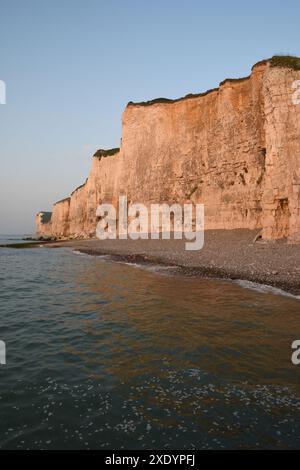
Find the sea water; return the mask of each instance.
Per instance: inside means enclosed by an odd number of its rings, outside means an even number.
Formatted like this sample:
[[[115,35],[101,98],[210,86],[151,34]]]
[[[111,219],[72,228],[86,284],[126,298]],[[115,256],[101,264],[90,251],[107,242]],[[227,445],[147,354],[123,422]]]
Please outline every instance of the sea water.
[[[300,300],[267,290],[257,290],[226,281],[183,278],[173,274],[172,269],[153,267],[145,268],[113,262],[107,258],[76,254],[69,249],[44,247],[31,249],[0,249],[0,340],[6,344],[6,365],[0,365],[0,449],[160,449],[300,448],[300,367],[291,363],[291,343],[300,337]]]

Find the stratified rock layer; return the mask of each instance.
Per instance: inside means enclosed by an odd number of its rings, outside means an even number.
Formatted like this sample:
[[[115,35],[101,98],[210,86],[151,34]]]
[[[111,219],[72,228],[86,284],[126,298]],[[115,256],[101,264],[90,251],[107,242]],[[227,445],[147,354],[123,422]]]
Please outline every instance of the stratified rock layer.
[[[50,222],[44,222],[41,213],[37,215],[37,230],[40,234],[59,237],[91,237],[95,235],[97,206],[104,202],[117,202],[119,194],[126,194],[129,202],[141,202],[148,206],[152,203],[173,202],[184,203],[191,202],[205,204],[205,229],[261,228],[263,238],[275,238],[288,237],[290,242],[300,242],[300,105],[293,104],[293,83],[300,78],[300,71],[285,67],[273,67],[268,60],[253,66],[250,78],[223,81],[219,88],[201,95],[192,95],[175,101],[159,100],[140,104],[129,103],[122,116],[122,144],[120,149],[100,150],[94,156],[90,173],[86,183],[72,193],[71,197],[55,204]]]

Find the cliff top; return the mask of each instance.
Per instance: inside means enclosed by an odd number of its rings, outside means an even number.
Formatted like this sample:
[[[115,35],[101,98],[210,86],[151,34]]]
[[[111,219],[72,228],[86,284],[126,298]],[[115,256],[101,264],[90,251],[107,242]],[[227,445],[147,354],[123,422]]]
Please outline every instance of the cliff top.
[[[42,211],[38,213],[37,216],[40,216],[41,220],[41,223],[45,224],[49,222],[50,221],[52,216],[52,212],[46,211]]]
[[[64,198],[54,203],[54,205],[60,204],[64,202],[70,201],[70,197],[65,197],[67,198]]]
[[[120,148],[114,148],[110,149],[101,149],[97,150],[93,157],[101,159],[102,157],[106,157],[114,155],[120,151]],[[79,190],[83,188],[86,184],[88,180],[87,178],[86,181],[75,189],[71,194],[72,197],[78,190]],[[54,206],[68,201],[69,203],[71,199],[71,197],[68,197],[54,203]]]
[[[120,150],[120,148],[114,148],[110,149],[101,149],[97,150],[93,157],[100,158],[105,157],[112,156],[119,152]]]
[[[220,90],[218,88],[228,82],[241,82],[249,79],[251,75],[239,78],[228,78],[219,83],[219,87],[208,90],[202,93],[192,94],[188,94],[182,97],[175,99],[161,98],[157,98],[152,100],[141,102],[136,102],[130,101],[126,106],[150,106],[154,104],[166,104],[175,103],[186,99],[199,97],[204,96],[212,92]],[[258,66],[270,64],[271,67],[276,67],[287,68],[295,70],[300,70],[300,58],[295,56],[287,55],[274,55],[272,58],[266,59],[260,61],[253,65],[252,70]]]
[[[74,190],[73,191],[71,194],[71,196],[79,190],[83,188],[86,184],[88,180],[88,178],[87,178],[84,183],[79,186]]]
[[[299,57],[287,55],[288,56],[278,55],[277,56],[273,56],[269,61],[271,67],[278,67],[287,68],[295,70],[300,70],[300,59]]]

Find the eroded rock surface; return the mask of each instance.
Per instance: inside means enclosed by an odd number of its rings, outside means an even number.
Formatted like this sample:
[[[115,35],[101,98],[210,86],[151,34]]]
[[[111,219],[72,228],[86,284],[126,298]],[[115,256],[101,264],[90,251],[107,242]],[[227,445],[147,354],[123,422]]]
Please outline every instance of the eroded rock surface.
[[[37,215],[37,230],[39,234],[60,237],[94,237],[96,226],[96,208],[101,202],[117,202],[119,194],[126,194],[129,202],[140,202],[146,204],[168,202],[197,202],[205,204],[205,228],[212,229],[262,228],[262,238],[273,239],[287,237],[290,242],[300,242],[300,106],[293,103],[293,83],[300,78],[300,71],[285,67],[273,67],[268,60],[254,66],[251,75],[245,79],[227,80],[221,83],[219,88],[201,95],[192,95],[175,101],[157,100],[147,103],[129,103],[122,116],[122,148],[108,151],[99,150],[93,158],[90,174],[84,185],[75,190],[69,198],[55,204],[50,221],[44,220],[42,213]]]

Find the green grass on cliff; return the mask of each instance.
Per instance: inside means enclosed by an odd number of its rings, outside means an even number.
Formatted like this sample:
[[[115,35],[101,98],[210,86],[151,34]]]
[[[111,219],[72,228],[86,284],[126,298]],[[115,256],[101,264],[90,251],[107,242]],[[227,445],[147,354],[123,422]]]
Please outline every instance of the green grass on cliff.
[[[132,106],[130,105],[137,106],[150,106],[154,104],[163,104],[174,103],[185,100],[191,98],[196,98],[208,95],[210,93],[219,89],[217,88],[213,89],[210,89],[202,93],[195,93],[197,94],[191,93],[186,95],[182,97],[175,99],[161,98],[157,98],[152,100],[141,102],[134,102],[130,101],[127,105],[128,106]]]
[[[106,149],[108,150],[102,149],[97,150],[93,157],[96,157],[98,158],[112,156],[119,152],[120,148],[114,148],[110,149]]]
[[[275,55],[270,59],[270,63],[271,67],[276,67],[289,68],[295,70],[300,70],[300,58],[295,56],[285,55],[287,56],[281,55]]]
[[[170,99],[166,98],[157,98],[152,100],[141,102],[136,103],[131,101],[127,104],[129,105],[133,105],[148,106],[153,104],[162,103],[171,103],[175,101],[175,100]]]

